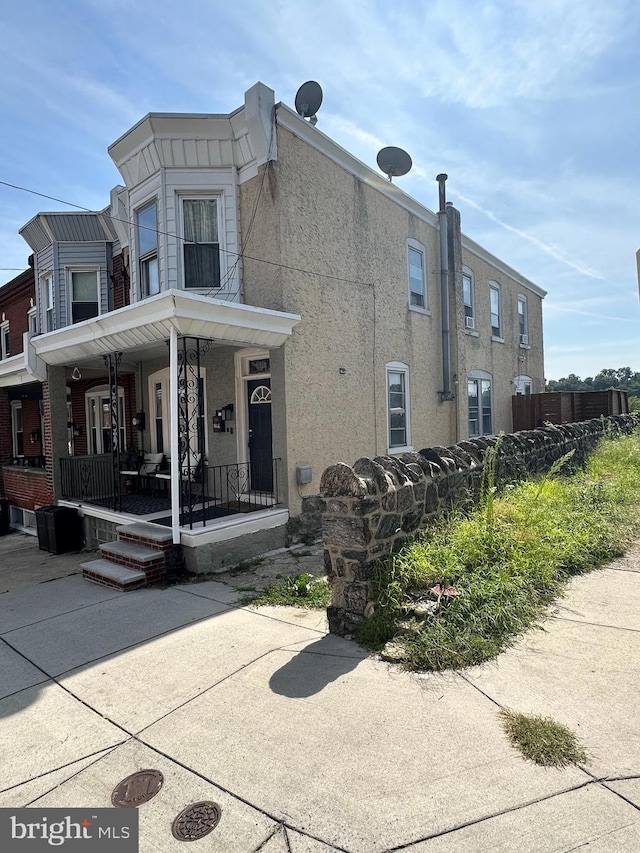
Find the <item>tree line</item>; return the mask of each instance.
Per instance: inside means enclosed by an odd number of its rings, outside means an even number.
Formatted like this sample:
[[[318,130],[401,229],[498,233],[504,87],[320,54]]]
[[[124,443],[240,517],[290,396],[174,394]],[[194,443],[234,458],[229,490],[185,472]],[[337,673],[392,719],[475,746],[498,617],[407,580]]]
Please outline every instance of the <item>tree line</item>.
[[[629,367],[622,367],[617,369],[602,369],[593,377],[582,378],[573,373],[558,380],[548,380],[546,387],[546,391],[592,391],[614,389],[627,391],[631,410],[640,410],[640,371],[634,371]]]

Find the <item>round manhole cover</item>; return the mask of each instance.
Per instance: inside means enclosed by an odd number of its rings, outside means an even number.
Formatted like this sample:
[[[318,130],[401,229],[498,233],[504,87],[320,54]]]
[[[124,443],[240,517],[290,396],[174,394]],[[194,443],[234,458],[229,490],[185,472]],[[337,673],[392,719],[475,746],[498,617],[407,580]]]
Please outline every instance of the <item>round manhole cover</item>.
[[[175,838],[181,841],[192,841],[197,840],[207,835],[218,825],[221,815],[221,807],[216,803],[209,801],[202,801],[191,805],[182,810],[174,820],[172,826],[172,833]]]
[[[136,807],[152,799],[159,791],[163,784],[163,775],[159,770],[148,769],[135,772],[121,781],[112,792],[111,800],[113,805],[117,807],[130,808]]]

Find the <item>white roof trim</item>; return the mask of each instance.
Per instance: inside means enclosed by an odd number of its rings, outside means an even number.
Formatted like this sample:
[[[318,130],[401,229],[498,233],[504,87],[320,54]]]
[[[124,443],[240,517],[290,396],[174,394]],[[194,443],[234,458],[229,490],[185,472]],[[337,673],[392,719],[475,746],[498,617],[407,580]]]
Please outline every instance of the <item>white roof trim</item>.
[[[168,340],[172,326],[176,328],[179,336],[200,337],[231,345],[273,348],[282,346],[291,334],[294,327],[300,320],[300,316],[206,297],[177,290],[168,290],[158,295],[86,321],[30,339],[36,354],[47,364],[66,364],[70,361],[139,348]]]

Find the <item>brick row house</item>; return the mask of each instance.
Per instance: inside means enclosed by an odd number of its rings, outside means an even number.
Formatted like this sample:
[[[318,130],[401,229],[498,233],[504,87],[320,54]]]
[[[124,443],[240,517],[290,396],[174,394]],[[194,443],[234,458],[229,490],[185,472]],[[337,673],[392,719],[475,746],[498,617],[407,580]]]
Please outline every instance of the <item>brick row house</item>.
[[[0,290],[0,310],[8,319],[10,347],[0,363],[0,418],[4,425],[2,450],[4,491],[13,506],[29,511],[45,500],[78,508],[89,547],[112,540],[119,526],[142,521],[169,534],[193,571],[205,571],[281,545],[301,528],[306,509],[312,508],[324,467],[366,455],[397,454],[511,428],[511,395],[543,391],[542,290],[460,232],[460,213],[442,198],[438,215],[352,156],[258,83],[246,92],[243,106],[229,115],[149,114],[111,145],[108,152],[123,178],[102,212],[39,212],[20,231],[34,256],[31,268]],[[43,484],[41,492],[11,485],[15,471],[24,481],[36,471]],[[441,234],[445,234],[448,276],[442,277]]]

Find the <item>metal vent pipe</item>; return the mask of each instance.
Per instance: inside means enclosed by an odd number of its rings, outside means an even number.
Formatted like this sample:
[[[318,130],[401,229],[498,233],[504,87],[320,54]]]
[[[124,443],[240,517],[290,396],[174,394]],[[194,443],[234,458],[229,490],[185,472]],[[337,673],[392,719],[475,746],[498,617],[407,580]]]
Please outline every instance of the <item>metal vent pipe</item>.
[[[438,213],[440,244],[441,274],[441,321],[442,343],[442,362],[443,380],[442,389],[439,396],[441,401],[453,399],[451,388],[450,339],[448,271],[449,273],[448,240],[446,204],[446,192],[445,185],[448,175],[442,173],[436,176],[439,186],[439,208]]]

